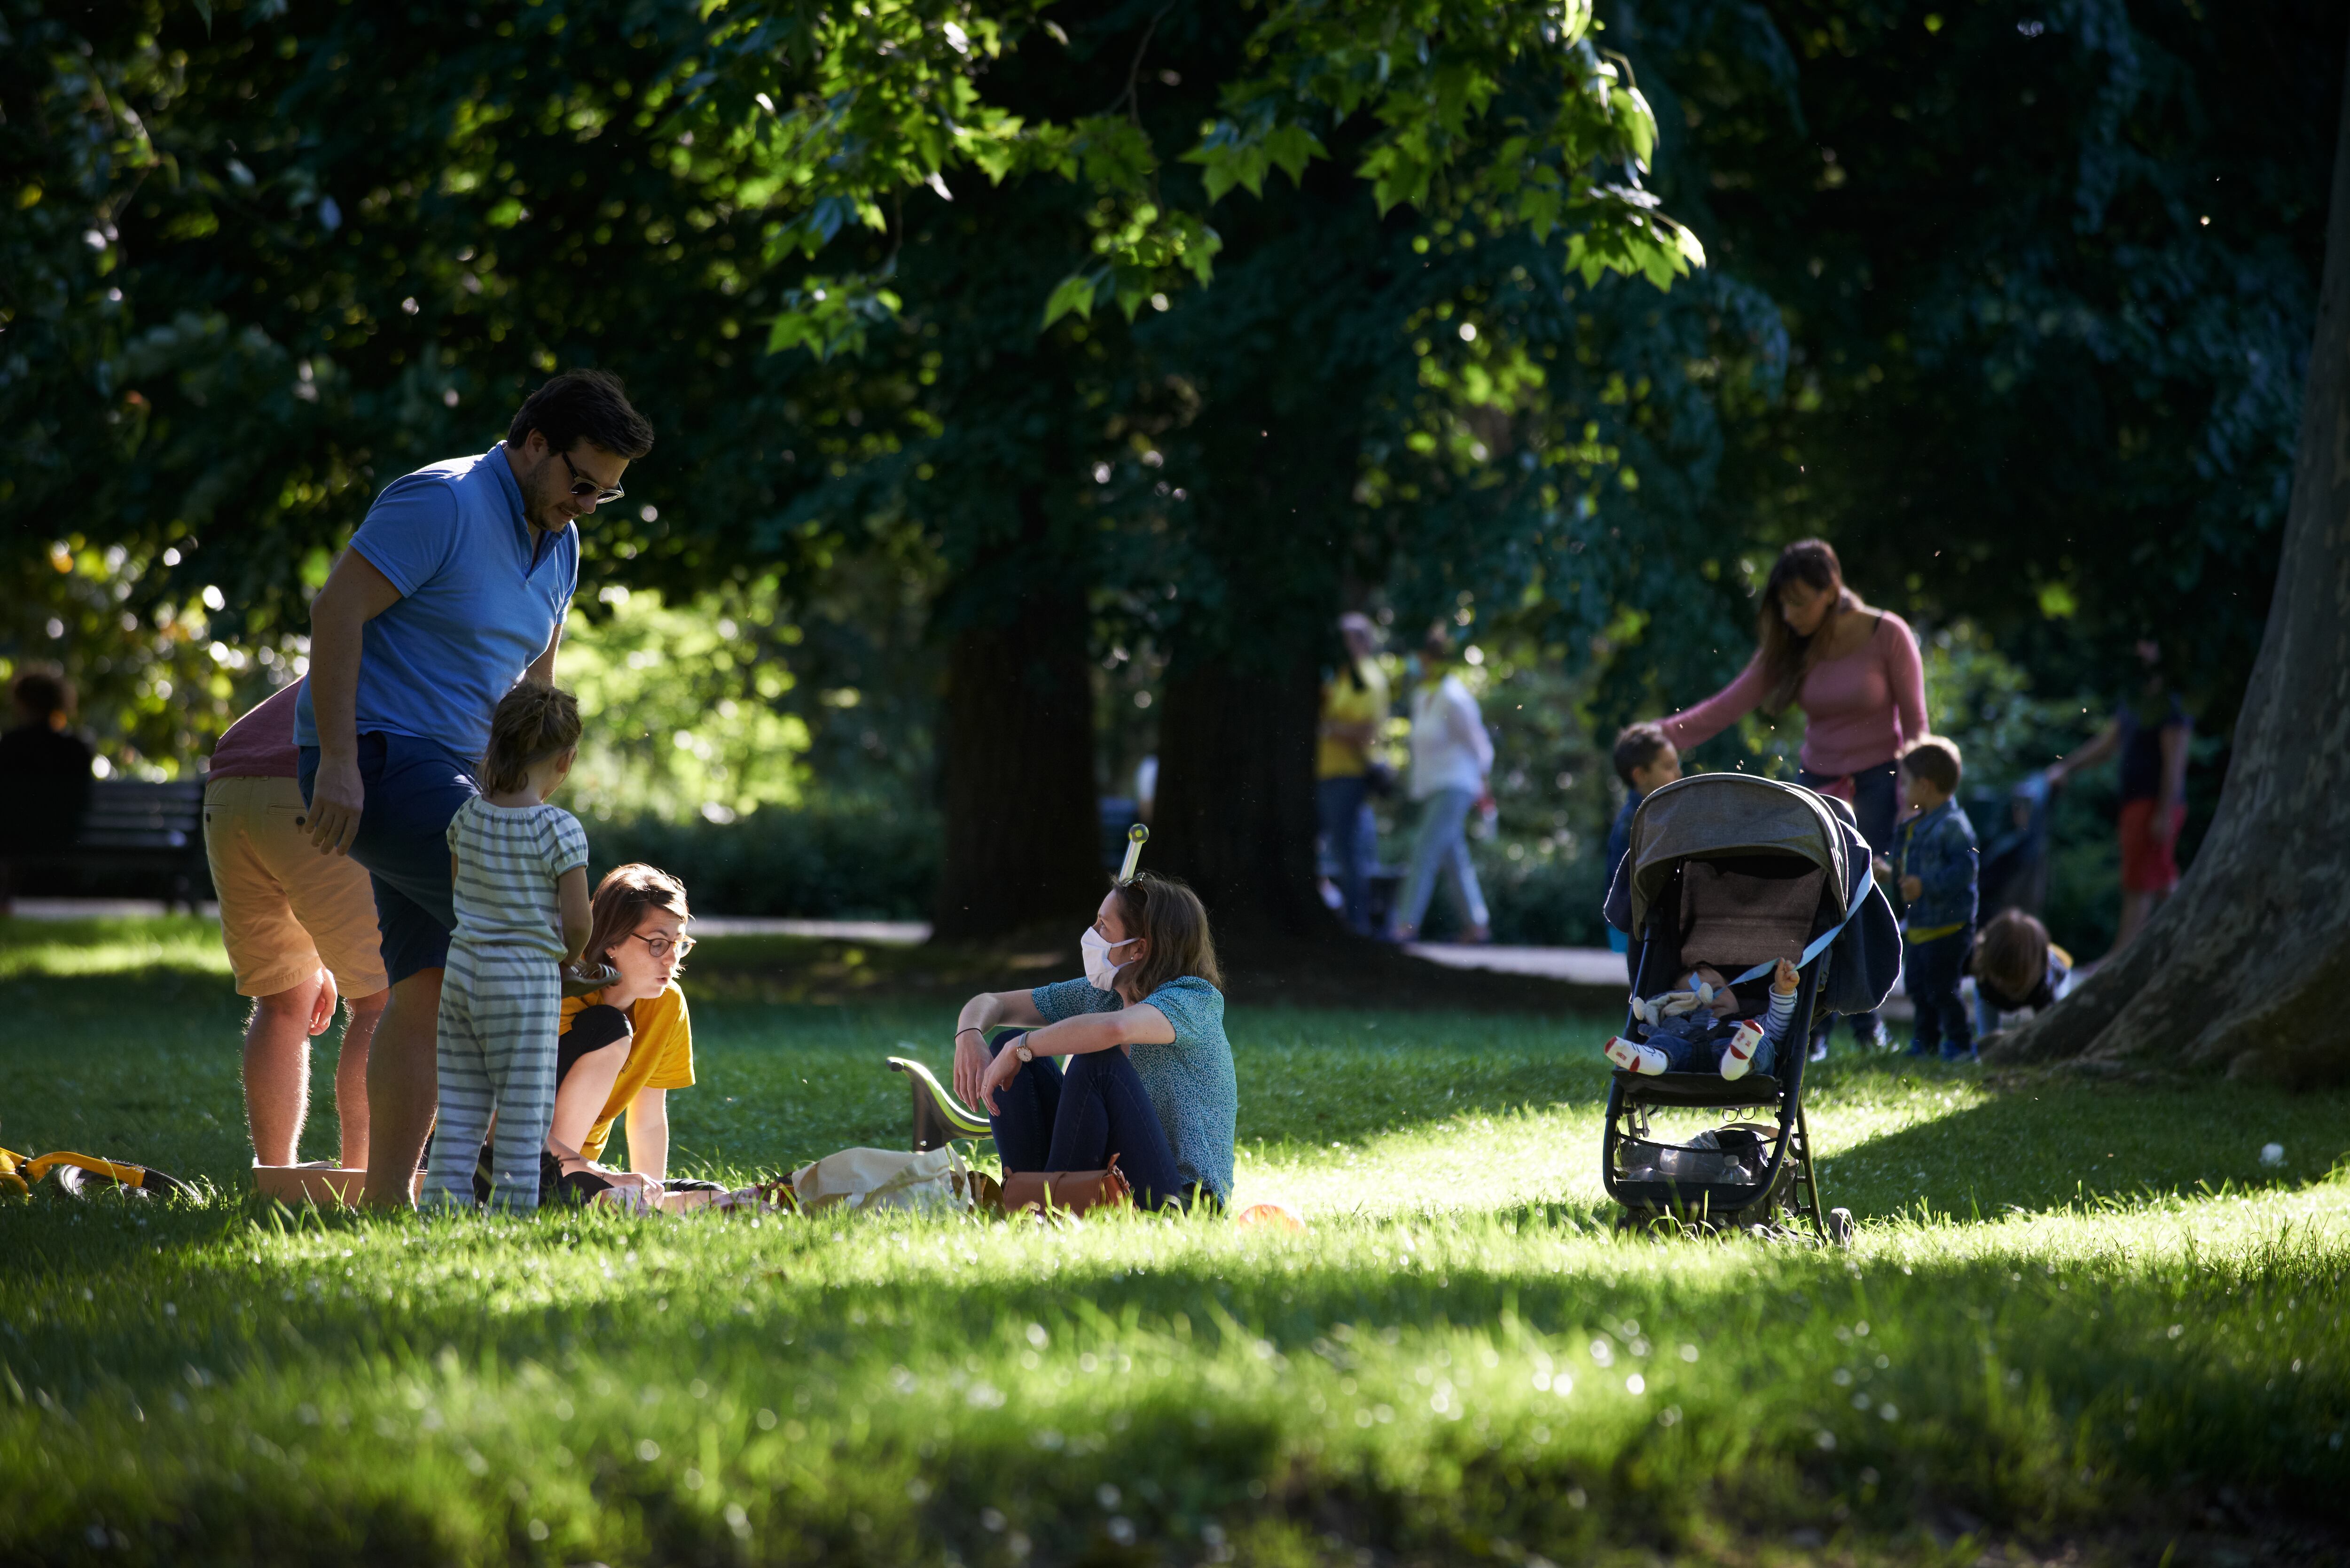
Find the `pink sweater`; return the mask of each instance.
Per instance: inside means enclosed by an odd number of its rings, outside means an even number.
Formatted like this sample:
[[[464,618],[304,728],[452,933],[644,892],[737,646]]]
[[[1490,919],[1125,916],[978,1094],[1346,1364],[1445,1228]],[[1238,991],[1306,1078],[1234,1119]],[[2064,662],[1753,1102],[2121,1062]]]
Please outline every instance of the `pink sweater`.
[[[1913,633],[1899,617],[1884,611],[1869,639],[1855,653],[1816,664],[1806,675],[1795,699],[1808,721],[1801,755],[1801,764],[1814,774],[1837,778],[1895,760],[1905,744],[1929,733],[1921,666]],[[1737,680],[1714,696],[1660,722],[1668,737],[1683,753],[1721,732],[1760,704],[1767,692],[1759,650]]]

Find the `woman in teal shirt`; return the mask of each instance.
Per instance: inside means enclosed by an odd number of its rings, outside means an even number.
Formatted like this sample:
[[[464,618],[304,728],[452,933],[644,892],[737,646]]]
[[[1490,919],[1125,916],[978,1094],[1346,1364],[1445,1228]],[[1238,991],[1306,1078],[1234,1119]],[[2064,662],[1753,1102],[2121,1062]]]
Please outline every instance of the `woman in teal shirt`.
[[[1141,1207],[1231,1199],[1238,1085],[1222,1021],[1223,996],[1206,912],[1196,895],[1180,881],[1145,874],[1110,889],[1083,940],[1087,976],[1022,991],[979,994],[964,1004],[955,1039],[955,1088],[961,1099],[986,1109],[1005,1171],[1099,1169],[1115,1155]],[[1020,1026],[987,1040],[987,1032],[1002,1024]],[[1071,1058],[1065,1072],[1053,1058]]]

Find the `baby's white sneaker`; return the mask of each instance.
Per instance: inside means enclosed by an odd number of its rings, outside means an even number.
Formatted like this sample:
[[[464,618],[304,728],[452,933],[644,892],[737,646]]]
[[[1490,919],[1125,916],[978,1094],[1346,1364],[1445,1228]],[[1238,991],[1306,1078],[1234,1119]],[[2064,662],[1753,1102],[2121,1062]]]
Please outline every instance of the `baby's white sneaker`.
[[[1724,1048],[1720,1064],[1721,1075],[1727,1080],[1742,1079],[1748,1072],[1763,1036],[1762,1027],[1752,1020],[1743,1020],[1737,1024]]]
[[[1658,1075],[1667,1072],[1668,1059],[1664,1053],[1653,1047],[1641,1044],[1620,1037],[1612,1037],[1603,1048],[1605,1054],[1613,1064],[1621,1069],[1647,1075]]]

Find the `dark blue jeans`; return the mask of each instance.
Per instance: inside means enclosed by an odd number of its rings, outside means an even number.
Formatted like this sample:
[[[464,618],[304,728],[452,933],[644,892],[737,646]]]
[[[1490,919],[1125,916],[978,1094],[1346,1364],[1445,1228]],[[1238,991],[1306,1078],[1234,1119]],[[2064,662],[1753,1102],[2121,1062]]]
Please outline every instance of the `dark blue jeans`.
[[[1325,778],[1317,782],[1318,825],[1326,844],[1325,861],[1344,897],[1344,917],[1349,929],[1360,935],[1369,935],[1369,891],[1376,831],[1367,812],[1367,780],[1363,776]]]
[[[1973,946],[1973,928],[1924,942],[1904,942],[1904,983],[1916,1012],[1909,1054],[1921,1055],[1939,1050],[1943,1060],[1957,1060],[1972,1056],[1975,1047],[1972,1022],[1960,997],[1960,981],[1966,958]]]
[[[1650,1032],[1646,1044],[1666,1054],[1669,1072],[1677,1073],[1718,1073],[1734,1025],[1729,1021],[1714,1020],[1710,1013],[1690,1013],[1669,1018]],[[1758,1075],[1769,1075],[1774,1064],[1775,1046],[1767,1035],[1758,1045],[1748,1070]]]
[[[1069,1058],[1066,1072],[1055,1058],[1042,1056],[1024,1065],[997,1096],[1001,1108],[988,1116],[1004,1171],[1101,1170],[1116,1153],[1119,1170],[1132,1186],[1137,1207],[1152,1209],[1186,1202],[1191,1197],[1148,1092],[1125,1052],[1116,1047]],[[1025,1030],[1002,1033],[990,1044],[990,1059],[1024,1037]]]
[[[357,736],[357,755],[365,795],[359,826],[348,853],[369,872],[379,916],[382,957],[390,980],[395,984],[423,970],[444,968],[450,936],[455,927],[452,860],[446,838],[447,826],[465,802],[479,793],[470,763],[443,746],[413,737],[370,731]],[[296,777],[306,803],[310,799],[320,759],[318,747],[299,748]]]
[[[1900,805],[1897,778],[1897,763],[1889,762],[1852,774],[1854,812],[1859,830],[1874,855],[1892,855]],[[1880,1023],[1874,1011],[1848,1015],[1856,1042],[1872,1041]],[[1809,788],[1819,789],[1835,782],[1835,777],[1799,768],[1796,782]],[[1815,1043],[1824,1043],[1835,1015],[1821,1013],[1814,1038]]]

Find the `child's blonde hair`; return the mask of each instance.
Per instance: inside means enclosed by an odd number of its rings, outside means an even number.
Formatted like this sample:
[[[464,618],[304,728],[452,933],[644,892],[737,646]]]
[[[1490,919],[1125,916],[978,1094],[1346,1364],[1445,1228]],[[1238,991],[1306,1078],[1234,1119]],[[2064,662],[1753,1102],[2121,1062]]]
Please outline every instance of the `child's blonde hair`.
[[[554,687],[525,680],[511,689],[494,710],[480,781],[485,794],[505,794],[521,788],[532,765],[574,748],[583,735],[577,699],[571,694]]]

